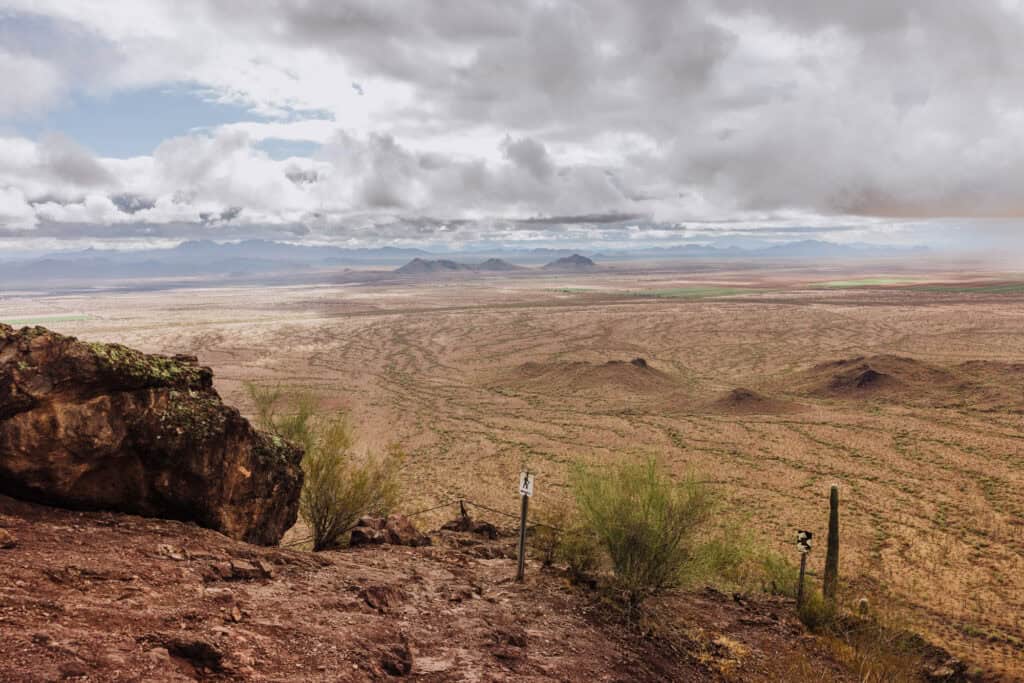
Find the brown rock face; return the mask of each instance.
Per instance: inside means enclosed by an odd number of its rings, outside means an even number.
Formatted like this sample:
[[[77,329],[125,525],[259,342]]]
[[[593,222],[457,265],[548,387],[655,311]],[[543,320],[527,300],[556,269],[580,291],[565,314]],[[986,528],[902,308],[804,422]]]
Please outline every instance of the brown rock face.
[[[0,493],[37,502],[77,509],[106,509],[148,516],[192,521],[245,542],[274,545],[296,518],[302,479],[300,449],[255,429],[233,408],[224,405],[212,385],[212,370],[198,365],[194,357],[149,355],[118,345],[84,343],[39,327],[16,330],[0,323]]]

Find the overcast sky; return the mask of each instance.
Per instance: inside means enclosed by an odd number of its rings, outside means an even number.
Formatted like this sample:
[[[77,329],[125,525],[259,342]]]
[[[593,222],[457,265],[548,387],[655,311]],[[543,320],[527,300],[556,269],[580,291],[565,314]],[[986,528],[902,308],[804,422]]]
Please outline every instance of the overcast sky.
[[[1024,202],[1024,7],[1018,0],[791,0],[755,1],[295,0],[0,0],[0,250],[63,246],[169,244],[182,239],[265,237],[346,244],[513,242],[658,243],[749,237],[989,246],[1019,238]]]

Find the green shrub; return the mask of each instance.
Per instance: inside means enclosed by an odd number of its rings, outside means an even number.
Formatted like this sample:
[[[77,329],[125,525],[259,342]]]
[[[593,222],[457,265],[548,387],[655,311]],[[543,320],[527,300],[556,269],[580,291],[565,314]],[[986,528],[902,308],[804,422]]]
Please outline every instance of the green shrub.
[[[328,422],[316,429],[312,448],[308,450],[303,460],[305,482],[300,499],[300,514],[313,533],[313,547],[315,551],[339,547],[344,544],[344,534],[354,526],[359,517],[366,515],[384,516],[396,505],[398,497],[397,474],[401,461],[401,452],[391,449],[381,457],[369,457],[357,463],[350,454],[351,436],[349,425],[342,417]]]
[[[542,566],[547,567],[552,566],[556,558],[558,548],[560,541],[561,532],[554,528],[543,524],[538,524],[531,531],[529,550],[542,562]]]
[[[711,533],[700,533],[700,540],[692,543],[691,558],[683,569],[684,584],[691,587],[709,584],[725,589],[747,591],[758,587],[758,580],[761,575],[760,558],[762,552],[751,531],[737,524],[730,524]]]
[[[761,582],[763,591],[772,595],[783,596],[792,598],[796,597],[799,578],[799,571],[795,565],[780,554],[775,552],[765,552],[761,559],[762,578]]]
[[[631,613],[648,597],[677,586],[682,582],[687,565],[693,558],[693,537],[710,516],[715,500],[708,488],[692,478],[676,483],[651,458],[643,462],[625,463],[605,472],[596,472],[580,467],[573,473],[573,485],[582,524],[596,539],[610,560],[613,576],[613,587]]]
[[[571,580],[575,583],[582,583],[589,580],[600,565],[601,555],[601,549],[598,539],[590,529],[578,525],[570,527],[560,534],[556,550],[556,557],[567,565]]]
[[[534,521],[530,531],[530,537],[528,547],[529,551],[542,562],[543,566],[548,567],[552,566],[558,557],[559,548],[564,532],[575,524],[575,512],[564,497],[545,498],[536,508],[531,507],[531,517]]]
[[[321,417],[316,415],[316,400],[308,394],[298,394],[289,403],[291,410],[284,414],[277,412],[284,395],[280,389],[267,389],[248,385],[249,392],[256,406],[257,420],[260,427],[278,436],[303,446],[305,453],[302,463],[305,479],[300,497],[299,514],[311,530],[314,552],[344,545],[344,536],[362,515],[385,515],[395,506],[399,494],[397,476],[403,456],[399,449],[391,447],[381,456],[369,456],[358,461],[352,452],[353,438],[351,426],[343,415]]]
[[[803,596],[803,602],[799,609],[799,618],[810,631],[819,632],[826,631],[834,625],[837,615],[837,611],[834,603],[825,599],[818,591],[812,589],[810,585],[805,585]]]

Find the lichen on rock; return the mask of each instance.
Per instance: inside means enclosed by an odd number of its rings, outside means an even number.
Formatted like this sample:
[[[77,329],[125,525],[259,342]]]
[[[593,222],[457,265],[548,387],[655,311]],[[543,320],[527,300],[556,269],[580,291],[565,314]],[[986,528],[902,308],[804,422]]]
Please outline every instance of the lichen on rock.
[[[195,357],[150,355],[121,345],[85,342],[38,327],[17,329],[0,324],[0,493],[48,504],[80,509],[103,509],[192,521],[246,542],[275,544],[296,519],[302,479],[300,447],[259,432],[234,408],[224,405],[213,387],[211,369],[200,365]]]

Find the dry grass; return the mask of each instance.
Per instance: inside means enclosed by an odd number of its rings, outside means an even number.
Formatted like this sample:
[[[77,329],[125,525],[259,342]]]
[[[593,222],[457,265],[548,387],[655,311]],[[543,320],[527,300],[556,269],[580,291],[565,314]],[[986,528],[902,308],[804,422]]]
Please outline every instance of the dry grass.
[[[936,388],[933,395],[855,397],[814,395],[805,388],[807,370],[821,362],[890,353],[948,369],[970,360],[1024,362],[1024,297],[1017,293],[931,291],[904,287],[824,291],[800,283],[859,276],[854,273],[716,272],[702,278],[669,273],[479,280],[410,286],[308,287],[73,296],[24,301],[6,311],[84,312],[90,317],[53,326],[91,340],[119,341],[151,351],[190,352],[215,368],[217,386],[228,400],[250,410],[241,383],[247,380],[305,386],[327,399],[327,408],[344,407],[360,429],[360,448],[375,452],[398,440],[410,454],[402,475],[406,509],[421,509],[446,498],[464,496],[514,513],[516,474],[525,463],[538,475],[536,500],[564,497],[570,464],[581,461],[600,469],[627,456],[656,453],[677,472],[704,471],[733,506],[745,509],[777,551],[791,556],[794,529],[809,528],[824,540],[829,484],[842,485],[842,573],[886,585],[925,635],[961,653],[1024,676],[1024,415],[991,405],[977,411],[971,404],[978,388],[965,389],[958,405],[956,382]],[[526,363],[605,362],[643,357],[672,384],[670,393],[622,392],[612,383],[575,392],[573,382],[501,382]],[[738,386],[799,409],[773,413],[712,410],[708,406]],[[616,292],[669,289],[694,285],[756,288],[747,296],[667,299],[620,296]],[[810,571],[820,573],[825,553],[818,547],[810,556]],[[1012,372],[999,390],[1024,392]],[[455,513],[441,510],[427,525]]]

